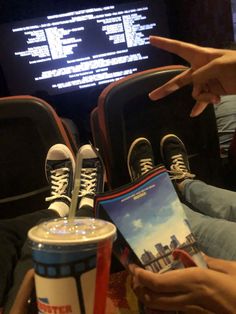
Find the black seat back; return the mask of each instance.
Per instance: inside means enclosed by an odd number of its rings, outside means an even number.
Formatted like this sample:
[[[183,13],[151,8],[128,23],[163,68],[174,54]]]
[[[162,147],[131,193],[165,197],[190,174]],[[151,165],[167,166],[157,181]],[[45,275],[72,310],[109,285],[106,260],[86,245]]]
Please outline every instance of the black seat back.
[[[168,66],[134,74],[109,85],[102,93],[99,98],[98,105],[93,112],[91,116],[92,131],[95,145],[99,148],[104,161],[107,172],[108,183],[110,188],[116,188],[130,181],[126,163],[129,146],[136,137],[145,137],[149,139],[152,144],[155,156],[156,165],[161,162],[159,147],[160,140],[162,136],[168,133],[173,133],[180,137],[187,147],[188,154],[192,156],[190,160],[192,171],[197,173],[198,177],[210,183],[219,185],[220,179],[219,175],[220,161],[217,131],[214,110],[213,106],[208,106],[201,115],[195,118],[190,118],[190,114],[191,110],[194,105],[194,101],[191,95],[191,87],[188,86],[160,100],[154,102],[149,99],[148,94],[151,91],[186,69],[185,67],[179,66]]]
[[[72,148],[71,143],[62,124],[61,120],[51,106],[41,99],[29,96],[15,96],[13,97],[0,98],[0,145],[1,149],[0,156],[0,165],[1,169],[0,184],[0,218],[7,218],[41,209],[47,205],[44,201],[45,196],[49,194],[49,187],[45,175],[44,165],[46,156],[49,148],[56,143],[64,143],[73,151],[75,147]]]

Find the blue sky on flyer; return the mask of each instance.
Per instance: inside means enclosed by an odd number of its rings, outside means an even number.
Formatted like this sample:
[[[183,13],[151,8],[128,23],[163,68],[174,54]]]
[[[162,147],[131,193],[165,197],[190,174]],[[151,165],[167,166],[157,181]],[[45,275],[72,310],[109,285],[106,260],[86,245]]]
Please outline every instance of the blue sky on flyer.
[[[125,201],[117,200],[116,202],[112,202],[112,211],[109,211],[111,217],[121,232],[131,245],[139,257],[145,250],[149,250],[156,254],[155,244],[160,243],[169,245],[170,241],[170,236],[174,234],[180,242],[184,242],[186,237],[190,232],[185,222],[186,218],[180,202],[169,178],[167,174],[163,173],[153,179],[139,189],[138,193],[134,192],[125,197]],[[109,206],[109,202],[103,206]],[[141,197],[146,192],[145,196]]]

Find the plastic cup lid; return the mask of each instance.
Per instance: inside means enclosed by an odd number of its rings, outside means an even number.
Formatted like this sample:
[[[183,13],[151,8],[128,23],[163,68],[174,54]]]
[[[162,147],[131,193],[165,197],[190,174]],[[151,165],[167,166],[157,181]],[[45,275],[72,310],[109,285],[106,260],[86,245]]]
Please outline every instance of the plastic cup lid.
[[[91,218],[87,218],[76,218],[69,220],[65,218],[61,218],[47,221],[40,224],[30,229],[28,233],[28,238],[32,241],[39,243],[46,244],[61,244],[70,245],[79,244],[83,245],[96,243],[111,237],[115,237],[116,233],[116,229],[115,225],[109,222],[99,219]]]

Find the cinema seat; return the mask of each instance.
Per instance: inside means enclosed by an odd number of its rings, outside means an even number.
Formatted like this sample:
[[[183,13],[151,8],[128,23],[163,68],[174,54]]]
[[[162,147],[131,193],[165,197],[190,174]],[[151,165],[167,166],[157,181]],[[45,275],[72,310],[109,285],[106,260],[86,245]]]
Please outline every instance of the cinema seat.
[[[46,155],[49,148],[56,143],[64,143],[75,153],[76,149],[76,145],[67,134],[61,120],[51,106],[41,99],[29,96],[14,96],[8,97],[0,98],[0,164],[1,171],[0,180],[0,219],[7,218],[45,208],[49,204],[45,204],[45,196],[49,194],[49,187],[45,175],[44,164]]]
[[[219,185],[221,184],[220,171],[221,167],[220,160],[218,138],[214,110],[213,106],[209,105],[202,114],[195,118],[190,118],[191,109],[194,105],[194,101],[191,95],[192,86],[188,86],[158,101],[151,101],[148,96],[148,93],[183,71],[187,69],[182,66],[167,66],[137,73],[112,83],[107,87],[103,91],[99,97],[97,106],[91,114],[91,125],[94,143],[98,147],[103,158],[107,174],[108,185],[110,189],[116,188],[130,181],[126,161],[128,150],[130,145],[135,138],[140,137],[147,137],[150,141],[153,147],[156,165],[162,161],[160,156],[159,147],[159,143],[162,136],[168,133],[174,133],[181,138],[186,145],[190,157],[190,164],[193,172],[197,174],[198,178],[202,179],[209,183]]]

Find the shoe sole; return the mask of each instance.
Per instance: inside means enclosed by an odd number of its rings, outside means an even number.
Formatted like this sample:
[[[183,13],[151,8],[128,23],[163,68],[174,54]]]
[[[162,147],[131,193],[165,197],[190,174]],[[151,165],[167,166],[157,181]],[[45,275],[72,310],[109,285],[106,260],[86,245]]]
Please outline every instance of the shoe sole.
[[[151,147],[151,144],[149,140],[143,137],[140,137],[133,141],[129,149],[127,157],[127,164],[128,170],[131,180],[133,180],[131,169],[129,165],[130,163],[130,159],[132,151],[135,145],[141,140],[147,142]]]
[[[184,146],[185,150],[186,150],[185,146],[181,139],[177,136],[174,134],[169,134],[165,135],[161,140],[160,145],[160,151],[162,159],[164,162],[163,146],[166,139],[170,137],[174,137],[177,138],[180,143]],[[190,169],[189,162],[187,158],[187,164],[189,169]],[[188,158],[187,151],[186,153],[186,154]]]

